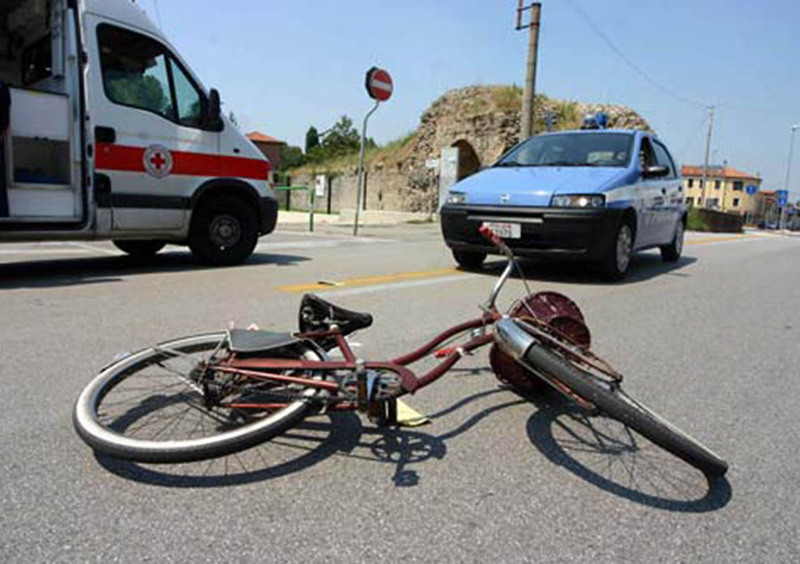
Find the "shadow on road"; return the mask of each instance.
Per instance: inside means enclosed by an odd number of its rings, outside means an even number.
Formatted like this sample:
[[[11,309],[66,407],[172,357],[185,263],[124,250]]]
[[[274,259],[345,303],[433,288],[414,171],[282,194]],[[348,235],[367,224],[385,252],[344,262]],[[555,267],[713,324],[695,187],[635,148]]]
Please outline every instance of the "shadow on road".
[[[603,278],[602,274],[590,265],[576,261],[558,261],[551,259],[525,259],[520,261],[520,265],[527,279],[546,282],[571,283],[600,286],[613,285],[627,285],[645,281],[660,276],[667,275],[681,277],[690,276],[680,270],[698,260],[696,258],[684,256],[675,263],[664,262],[657,253],[640,253],[632,257],[628,273],[625,279],[621,281],[610,281]],[[489,261],[480,269],[468,270],[471,272],[497,276],[507,264],[505,260]],[[519,274],[515,272],[513,276],[518,278]]]
[[[511,400],[477,413],[454,429],[440,436],[434,436],[420,431],[402,428],[383,428],[363,425],[359,416],[352,412],[329,414],[324,418],[312,417],[293,429],[260,445],[232,455],[199,462],[178,464],[143,464],[125,461],[95,453],[95,459],[107,470],[126,479],[157,486],[183,488],[225,487],[269,480],[307,469],[333,455],[373,462],[388,463],[395,467],[392,480],[398,487],[416,486],[419,482],[419,474],[408,466],[432,459],[443,459],[446,453],[446,440],[466,431],[493,412],[525,401],[515,397]],[[503,391],[498,388],[469,396],[429,417],[442,417],[480,399]],[[135,419],[119,423],[123,426],[131,424]]]
[[[65,258],[0,264],[0,289],[39,288],[58,287],[115,282],[121,281],[124,276],[159,273],[209,270],[221,268],[202,265],[194,261],[192,255],[187,252],[176,251],[160,253],[146,260],[136,259],[126,255],[97,257]],[[293,255],[262,253],[255,252],[244,264],[224,268],[244,268],[263,265],[288,266],[310,260],[306,257]]]
[[[177,488],[203,488],[233,486],[269,480],[306,469],[335,454],[352,452],[356,447],[362,434],[362,425],[358,416],[353,413],[341,413],[328,416],[328,421],[312,418],[272,440],[236,454],[199,462],[179,464],[142,464],[120,460],[101,454],[95,454],[97,461],[107,470],[123,478],[152,485]]]
[[[637,503],[662,510],[699,513],[713,511],[724,507],[732,498],[731,486],[726,478],[708,479],[698,470],[633,432],[622,423],[602,416],[590,416],[584,411],[554,392],[547,392],[542,399],[532,400],[538,408],[528,421],[527,432],[532,444],[553,463],[564,468],[584,480],[610,493]]]
[[[422,428],[381,428],[363,424],[356,413],[341,413],[312,418],[276,438],[240,453],[201,462],[161,465],[127,462],[97,454],[96,458],[105,469],[123,478],[156,486],[182,488],[215,488],[265,481],[306,470],[332,456],[340,456],[371,462],[390,464],[394,469],[391,479],[397,487],[412,487],[420,484],[423,464],[432,459],[440,460],[446,457],[448,440],[467,432],[497,411],[528,402],[536,410],[527,422],[527,433],[531,442],[547,459],[600,489],[633,502],[667,511],[700,513],[717,510],[728,504],[732,497],[731,484],[724,478],[709,482],[701,472],[631,432],[625,425],[603,417],[591,417],[555,392],[546,391],[534,398],[523,398],[500,387],[473,394],[429,416],[433,420],[445,417],[487,397],[504,394],[503,400],[473,414],[453,428],[438,435],[429,434]]]

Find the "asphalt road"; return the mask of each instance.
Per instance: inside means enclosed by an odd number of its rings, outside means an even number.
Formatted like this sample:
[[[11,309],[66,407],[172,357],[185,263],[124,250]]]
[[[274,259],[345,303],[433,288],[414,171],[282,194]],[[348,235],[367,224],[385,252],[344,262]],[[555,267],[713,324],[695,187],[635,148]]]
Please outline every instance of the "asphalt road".
[[[196,266],[184,250],[170,247],[149,265],[135,265],[107,243],[0,245],[0,395],[6,402],[0,413],[0,562],[152,561],[237,562],[337,561],[520,562],[797,562],[800,558],[800,495],[798,340],[800,312],[800,238],[773,236],[726,237],[690,234],[682,262],[666,266],[653,251],[636,257],[626,283],[603,284],[578,265],[526,264],[533,288],[566,292],[580,304],[592,328],[595,347],[627,375],[627,390],[731,461],[727,479],[709,485],[700,473],[637,438],[636,449],[620,426],[583,417],[549,393],[530,402],[498,386],[483,352],[463,361],[451,374],[408,400],[433,420],[428,426],[384,431],[353,415],[316,417],[272,443],[211,462],[164,466],[123,463],[92,454],[72,430],[71,411],[75,398],[97,370],[119,353],[178,336],[255,322],[265,329],[294,329],[302,286],[328,281],[322,293],[345,307],[374,313],[376,325],[356,337],[362,357],[385,358],[410,350],[441,329],[476,314],[502,264],[494,262],[482,272],[457,272],[433,225],[365,229],[357,240],[335,227],[313,234],[285,230],[264,239],[252,261],[240,267],[213,270]],[[515,279],[504,294],[506,302],[523,288]]]

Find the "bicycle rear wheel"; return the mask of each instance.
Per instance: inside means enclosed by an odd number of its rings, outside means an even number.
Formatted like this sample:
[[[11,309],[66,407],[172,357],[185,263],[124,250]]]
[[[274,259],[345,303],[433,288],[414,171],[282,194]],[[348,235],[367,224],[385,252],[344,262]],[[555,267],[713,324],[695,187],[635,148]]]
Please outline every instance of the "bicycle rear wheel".
[[[93,449],[113,457],[141,462],[162,463],[186,462],[216,457],[243,450],[277,435],[296,425],[317,407],[313,399],[326,392],[296,384],[280,386],[268,381],[247,379],[228,374],[214,373],[203,378],[204,384],[199,384],[198,372],[211,361],[226,354],[226,333],[213,333],[172,340],[124,357],[105,368],[82,392],[75,405],[73,421],[78,434]],[[287,348],[277,356],[321,360],[321,354],[304,345],[298,344]],[[254,409],[225,406],[232,403],[237,405],[275,402],[275,397],[283,403],[272,403],[273,408]],[[208,401],[210,393],[228,398],[233,401]]]
[[[670,423],[646,406],[627,395],[619,386],[604,382],[544,346],[536,344],[529,348],[521,361],[536,374],[541,374],[546,381],[553,380],[564,386],[572,393],[595,406],[608,416],[621,422],[637,432],[655,444],[677,456],[698,469],[710,477],[721,477],[726,473],[728,465],[723,459],[692,437]]]

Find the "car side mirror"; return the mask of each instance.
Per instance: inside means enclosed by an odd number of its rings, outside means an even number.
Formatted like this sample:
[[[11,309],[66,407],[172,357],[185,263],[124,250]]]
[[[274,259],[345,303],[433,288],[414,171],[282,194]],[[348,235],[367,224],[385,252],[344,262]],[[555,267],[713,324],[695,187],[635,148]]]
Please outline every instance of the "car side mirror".
[[[669,174],[669,170],[668,167],[661,165],[654,165],[645,168],[643,172],[643,178],[658,178],[663,177]]]
[[[223,120],[221,118],[221,105],[219,93],[215,88],[212,88],[209,93],[206,107],[205,124],[207,128],[213,131],[222,131],[224,124]]]

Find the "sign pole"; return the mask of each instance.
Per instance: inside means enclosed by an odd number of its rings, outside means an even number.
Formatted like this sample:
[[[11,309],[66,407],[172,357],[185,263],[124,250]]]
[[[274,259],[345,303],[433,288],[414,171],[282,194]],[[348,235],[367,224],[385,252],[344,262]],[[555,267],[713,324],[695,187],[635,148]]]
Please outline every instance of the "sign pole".
[[[309,231],[313,232],[314,230],[315,192],[315,190],[310,188],[308,191],[309,201]]]
[[[380,100],[376,100],[374,105],[371,109],[365,116],[363,122],[361,138],[359,159],[357,177],[357,189],[354,228],[353,235],[356,236],[358,232],[359,216],[360,211],[363,185],[365,151],[365,147],[367,123],[370,116],[376,111],[380,104]]]

